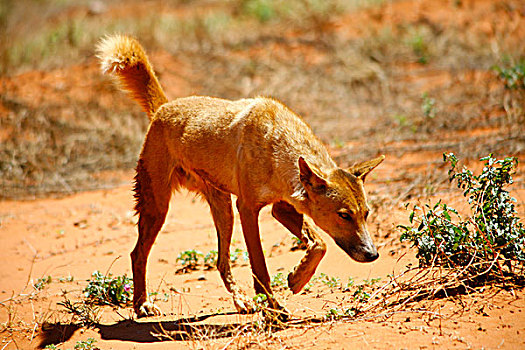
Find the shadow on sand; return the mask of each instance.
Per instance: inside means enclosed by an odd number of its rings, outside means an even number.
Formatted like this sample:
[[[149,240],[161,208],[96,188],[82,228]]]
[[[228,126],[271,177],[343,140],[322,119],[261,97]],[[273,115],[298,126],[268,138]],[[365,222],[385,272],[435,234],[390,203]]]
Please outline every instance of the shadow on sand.
[[[112,325],[96,323],[91,327],[100,333],[102,339],[107,340],[117,340],[141,343],[167,341],[179,341],[184,340],[197,339],[205,337],[209,339],[219,338],[232,336],[238,332],[240,328],[249,327],[253,322],[210,323],[206,324],[200,323],[210,317],[224,315],[233,315],[237,312],[227,312],[229,313],[212,314],[180,319],[175,321],[137,321],[129,319],[123,320]],[[78,329],[82,328],[80,324],[46,323],[42,327],[38,348],[43,348],[48,345],[61,343],[69,340]],[[284,324],[276,327],[282,329]]]

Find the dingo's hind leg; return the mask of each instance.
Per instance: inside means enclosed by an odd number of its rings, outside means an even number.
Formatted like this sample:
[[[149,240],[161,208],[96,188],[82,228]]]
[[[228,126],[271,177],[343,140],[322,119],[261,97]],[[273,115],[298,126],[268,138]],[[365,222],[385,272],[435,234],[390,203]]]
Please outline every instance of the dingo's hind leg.
[[[161,315],[160,309],[148,300],[146,285],[146,265],[151,248],[165,220],[172,191],[170,161],[165,158],[168,154],[166,147],[163,143],[161,134],[153,123],[148,132],[136,170],[135,185],[136,211],[139,217],[138,222],[138,238],[134,249],[131,254],[134,287],[133,306],[138,317]]]
[[[313,275],[322,258],[326,252],[326,246],[317,232],[304,219],[303,215],[298,213],[290,204],[281,201],[274,204],[272,208],[272,215],[293,234],[303,242],[307,244],[307,249],[306,254],[300,262],[288,276],[288,285],[294,294],[298,293],[306,285]]]
[[[205,191],[205,196],[210,208],[215,225],[218,237],[218,254],[217,267],[227,290],[232,294],[234,303],[237,310],[241,313],[251,313],[256,311],[252,301],[239,289],[232,275],[230,263],[230,247],[234,220],[232,206],[231,195],[212,188]]]

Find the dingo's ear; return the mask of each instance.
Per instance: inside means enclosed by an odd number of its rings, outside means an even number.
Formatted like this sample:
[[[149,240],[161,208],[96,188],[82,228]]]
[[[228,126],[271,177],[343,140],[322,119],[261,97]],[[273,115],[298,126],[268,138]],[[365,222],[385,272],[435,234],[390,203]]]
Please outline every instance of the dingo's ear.
[[[327,185],[326,180],[316,173],[302,156],[298,159],[300,174],[300,180],[303,185],[308,191],[312,190],[315,192],[322,192],[326,189]]]
[[[364,181],[368,173],[369,173],[376,167],[385,159],[385,155],[382,155],[378,157],[371,160],[365,161],[354,165],[349,169],[348,170],[350,173]]]

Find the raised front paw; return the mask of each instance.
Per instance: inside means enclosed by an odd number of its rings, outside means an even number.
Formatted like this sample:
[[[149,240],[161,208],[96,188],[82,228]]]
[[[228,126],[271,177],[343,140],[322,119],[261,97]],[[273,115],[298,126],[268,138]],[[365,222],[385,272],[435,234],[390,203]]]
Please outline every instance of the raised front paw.
[[[309,282],[315,271],[302,269],[299,267],[292,272],[288,275],[288,285],[292,292],[295,294],[299,293],[305,285]]]
[[[147,301],[146,300],[138,309],[135,309],[138,318],[152,316],[158,316],[162,315],[162,312],[160,308],[151,302]]]

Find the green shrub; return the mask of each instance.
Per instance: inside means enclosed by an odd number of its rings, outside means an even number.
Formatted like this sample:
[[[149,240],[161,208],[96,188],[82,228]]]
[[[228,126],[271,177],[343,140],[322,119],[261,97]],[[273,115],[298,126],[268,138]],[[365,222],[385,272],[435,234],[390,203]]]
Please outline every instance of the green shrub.
[[[94,271],[92,276],[83,292],[85,297],[95,304],[110,305],[120,306],[130,304],[132,297],[133,281],[125,275],[116,277],[114,278],[110,273],[106,276],[98,271]]]
[[[470,207],[470,215],[462,217],[457,210],[440,201],[433,205],[415,206],[409,216],[410,226],[400,226],[402,232],[401,241],[411,241],[418,251],[417,255],[421,266],[438,265],[449,267],[465,266],[465,272],[481,275],[496,273],[501,277],[502,269],[500,263],[504,263],[512,273],[513,266],[520,265],[522,268],[525,264],[525,230],[516,213],[515,204],[516,200],[512,198],[506,188],[512,183],[512,175],[518,163],[517,158],[509,157],[498,161],[490,155],[481,159],[485,163],[481,175],[475,175],[467,168],[457,169],[458,160],[454,154],[444,154],[444,161],[450,162],[449,179],[457,182],[458,188],[462,189]]]

